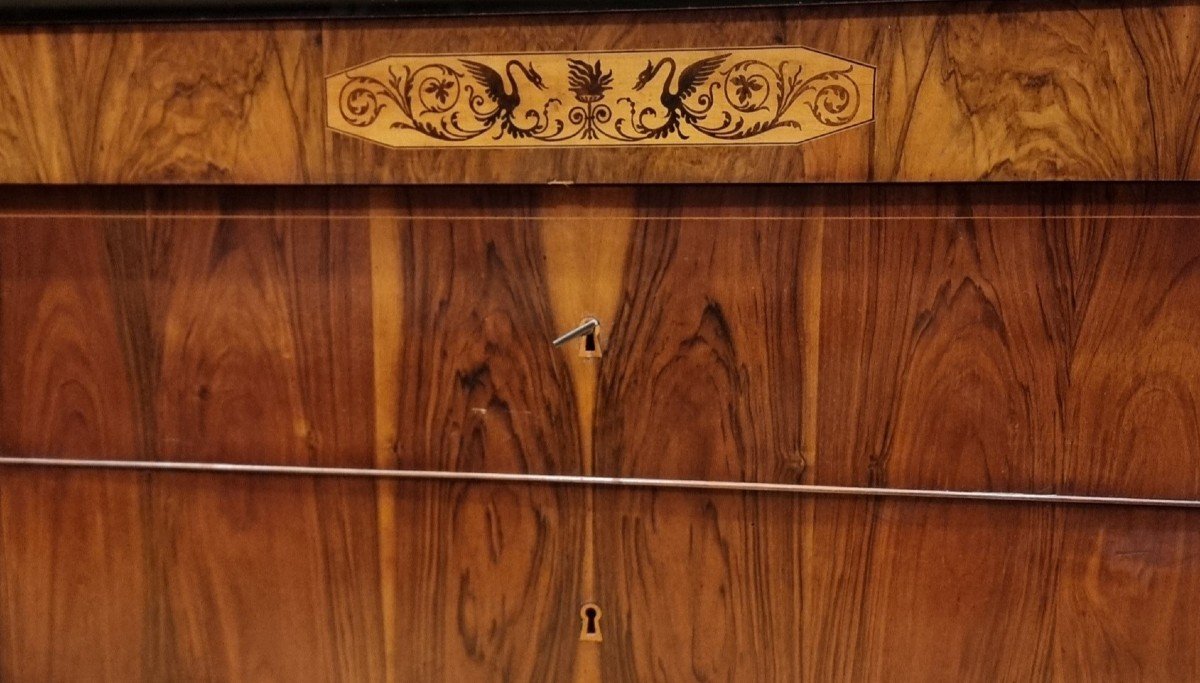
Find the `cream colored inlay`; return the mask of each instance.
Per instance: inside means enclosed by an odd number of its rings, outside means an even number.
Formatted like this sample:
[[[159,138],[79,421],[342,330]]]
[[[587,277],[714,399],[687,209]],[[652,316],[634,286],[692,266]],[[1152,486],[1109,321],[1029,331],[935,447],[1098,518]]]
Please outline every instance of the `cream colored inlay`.
[[[801,47],[698,50],[464,55],[401,55],[382,58],[326,77],[327,123],[331,129],[392,147],[520,147],[604,145],[757,144],[794,144],[872,121],[875,68]]]

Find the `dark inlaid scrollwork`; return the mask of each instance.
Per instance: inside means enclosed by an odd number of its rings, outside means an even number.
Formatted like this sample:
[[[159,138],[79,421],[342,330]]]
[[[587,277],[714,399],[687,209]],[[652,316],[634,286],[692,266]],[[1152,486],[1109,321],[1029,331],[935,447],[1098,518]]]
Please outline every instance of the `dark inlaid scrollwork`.
[[[761,50],[718,51],[709,54],[686,52],[661,54],[613,53],[581,57],[566,55],[483,56],[476,58],[388,58],[330,77],[330,85],[342,80],[330,117],[330,126],[395,146],[431,146],[439,143],[520,144],[600,144],[745,141],[797,142],[871,119],[863,94],[873,92],[873,69],[797,48]],[[643,58],[646,64],[635,73],[629,66]]]

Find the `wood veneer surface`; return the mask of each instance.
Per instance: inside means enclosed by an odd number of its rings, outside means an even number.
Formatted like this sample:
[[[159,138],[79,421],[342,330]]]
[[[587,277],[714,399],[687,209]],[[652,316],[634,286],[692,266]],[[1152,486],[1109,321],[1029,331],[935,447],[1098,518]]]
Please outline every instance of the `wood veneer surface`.
[[[1200,116],[1194,103],[1200,95],[1200,8],[1193,1],[1067,4],[1047,1],[998,6],[994,3],[950,3],[649,13],[351,21],[10,27],[0,31],[0,183],[586,183],[1051,180],[1172,180],[1200,178]],[[874,123],[801,145],[568,148],[521,150],[393,150],[326,130],[324,76],[396,53],[464,54],[801,46],[875,66]]]
[[[1200,579],[1196,512],[1182,510],[806,498],[770,495],[598,490],[487,485],[397,484],[290,477],[54,471],[6,468],[0,482],[0,669],[5,680],[447,680],[530,677],[625,680],[750,677],[784,680],[863,680],[1122,679],[1157,681],[1191,679],[1200,667],[1194,646]],[[603,607],[602,643],[580,643],[579,608],[590,601]],[[581,524],[595,526],[594,545],[575,535]]]
[[[5,189],[0,227],[0,448],[5,454],[664,476],[1196,497],[1194,380],[1196,201],[1189,185],[982,186],[761,188],[319,189]],[[4,680],[364,680],[761,678],[795,680],[1187,679],[1196,676],[1197,512],[1185,510],[1008,504],[296,477],[78,471],[6,467],[0,474],[0,677]],[[549,347],[549,337],[576,322],[585,310],[604,320],[600,360]],[[603,642],[579,642],[581,605],[601,606]]]
[[[62,201],[72,193],[10,194],[0,225],[0,450],[13,455],[629,476],[1161,497],[1200,496],[1200,437],[1194,344],[1200,325],[1196,204],[1187,185],[1156,187],[895,188],[743,189],[736,188],[479,190],[471,194],[393,190],[260,193],[256,191],[98,191],[80,206]],[[556,350],[548,341],[589,314],[601,319],[602,359],[581,358],[576,345]]]

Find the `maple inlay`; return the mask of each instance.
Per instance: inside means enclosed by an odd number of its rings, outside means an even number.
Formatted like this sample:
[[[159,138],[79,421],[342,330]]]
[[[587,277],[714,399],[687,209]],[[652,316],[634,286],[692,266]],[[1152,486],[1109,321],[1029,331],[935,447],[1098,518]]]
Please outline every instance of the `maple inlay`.
[[[797,46],[746,49],[466,55],[403,55],[386,57],[326,77],[328,127],[392,147],[469,146],[497,147],[563,145],[798,143],[871,121],[875,68]]]

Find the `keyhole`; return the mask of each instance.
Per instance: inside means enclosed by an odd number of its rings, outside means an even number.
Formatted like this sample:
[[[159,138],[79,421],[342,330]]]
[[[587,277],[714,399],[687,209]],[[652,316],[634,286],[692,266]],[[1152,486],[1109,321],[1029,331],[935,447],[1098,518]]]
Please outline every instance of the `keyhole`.
[[[591,603],[587,603],[581,608],[580,613],[582,623],[581,627],[580,640],[598,642],[602,641],[602,636],[599,623],[602,613],[599,607]]]
[[[601,343],[599,335],[599,328],[597,327],[583,335],[582,340],[582,344],[579,348],[579,356],[585,358],[598,358],[602,356]]]

